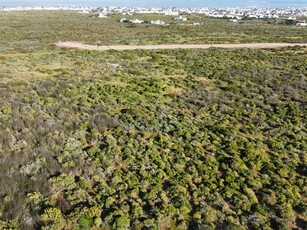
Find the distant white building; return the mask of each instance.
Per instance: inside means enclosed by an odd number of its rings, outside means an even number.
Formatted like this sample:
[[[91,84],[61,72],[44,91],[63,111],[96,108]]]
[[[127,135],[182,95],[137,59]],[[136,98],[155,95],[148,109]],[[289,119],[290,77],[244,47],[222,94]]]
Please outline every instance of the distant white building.
[[[128,21],[127,18],[121,18],[120,21],[120,23],[123,23]]]
[[[152,19],[151,24],[158,25],[165,25],[167,24],[163,21],[159,20],[153,20]]]
[[[99,12],[98,18],[107,18],[108,17],[106,13],[102,12],[100,14]]]
[[[8,12],[12,10],[9,8],[3,8],[5,9],[1,9],[1,11],[5,11]]]
[[[300,26],[306,27],[307,26],[307,22],[306,24],[305,20],[301,20],[303,21],[297,21],[299,22],[295,25]]]
[[[296,20],[296,17],[291,17],[291,16],[286,19],[288,20]]]
[[[173,16],[178,16],[179,14],[179,12],[177,11],[164,11],[164,15]]]
[[[224,14],[214,13],[213,14],[209,14],[210,17],[219,18],[223,18],[224,16]]]
[[[118,21],[121,23],[127,22],[128,21],[127,18],[122,18]]]
[[[123,12],[122,15],[126,15],[133,16],[133,13],[131,12]]]
[[[144,20],[135,19],[130,21],[132,22],[130,23],[139,24],[144,23]]]
[[[255,14],[251,14],[247,16],[250,18],[258,19],[259,17],[259,16]]]
[[[223,17],[225,17],[231,19],[236,19],[238,17],[236,15],[228,14]]]
[[[175,18],[175,20],[180,21],[185,21],[189,20],[185,17],[179,16]]]

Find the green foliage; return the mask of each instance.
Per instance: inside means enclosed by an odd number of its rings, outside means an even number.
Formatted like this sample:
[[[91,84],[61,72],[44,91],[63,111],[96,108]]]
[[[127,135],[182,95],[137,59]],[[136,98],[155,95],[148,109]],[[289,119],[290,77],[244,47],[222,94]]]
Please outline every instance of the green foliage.
[[[58,224],[63,220],[62,217],[61,210],[60,210],[56,208],[49,208],[44,211],[44,212],[41,216],[42,220],[48,224]]]
[[[119,229],[121,230],[125,229],[129,229],[128,228],[130,224],[130,221],[128,217],[126,216],[121,216],[117,218],[116,219],[113,225],[114,230],[115,229]]]
[[[75,35],[91,43],[91,33],[85,34],[92,26],[86,26],[82,36],[64,33],[65,27],[75,23],[77,29],[93,22],[93,29],[106,23],[92,18],[81,23],[79,18],[88,19],[71,12],[65,12],[58,19],[59,12],[46,12],[52,19],[68,21],[63,28],[49,27],[50,31],[57,29],[54,35],[46,34],[44,39],[33,49],[26,43],[18,43],[13,46],[6,46],[9,37],[16,40],[13,33],[4,34],[0,44],[5,50],[14,49],[16,54],[0,54],[0,68],[5,70],[0,80],[0,228],[39,229],[196,229],[273,229],[290,227],[303,229],[306,224],[306,141],[306,85],[305,72],[307,59],[306,48],[288,48],[276,50],[178,50],[107,52],[62,50],[47,46],[43,52],[40,46],[48,43],[59,33],[71,40]],[[33,16],[20,23],[33,26],[33,17],[43,21],[41,13],[33,11]],[[144,28],[136,26],[136,28],[125,28],[123,40]],[[225,29],[225,20],[206,19],[209,24],[218,23],[217,29]],[[264,25],[251,21],[248,26],[255,26],[253,36],[261,32]],[[172,38],[157,35],[144,42],[157,42],[160,38],[172,43]],[[286,33],[282,25],[274,25],[271,32]],[[187,28],[191,42],[200,31]],[[14,12],[0,16],[5,19],[24,16]],[[31,49],[31,53],[18,53],[21,48],[23,52]],[[44,30],[32,34],[42,36]],[[27,35],[20,29],[20,36]],[[181,31],[178,25],[174,25],[177,31]],[[113,39],[114,44],[121,41]],[[171,34],[175,28],[169,28]],[[136,30],[128,36],[130,30]],[[228,41],[226,37],[219,41]]]
[[[81,227],[84,229],[88,229],[93,226],[94,222],[93,218],[91,217],[81,217],[78,222],[78,223],[80,226]]]

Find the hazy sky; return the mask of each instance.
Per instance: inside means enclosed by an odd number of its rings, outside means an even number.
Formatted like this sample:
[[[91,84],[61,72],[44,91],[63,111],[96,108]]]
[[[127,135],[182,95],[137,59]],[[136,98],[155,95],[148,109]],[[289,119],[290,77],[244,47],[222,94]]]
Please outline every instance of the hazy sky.
[[[42,1],[36,0],[0,0],[0,6],[27,6],[27,5],[31,6],[35,5],[44,6],[63,5],[70,6],[154,6],[166,6],[189,7],[196,7],[200,6],[209,7],[217,7],[256,6],[265,6],[280,7],[303,6],[307,7],[307,0],[132,0],[83,0],[85,1],[77,0],[47,0]]]

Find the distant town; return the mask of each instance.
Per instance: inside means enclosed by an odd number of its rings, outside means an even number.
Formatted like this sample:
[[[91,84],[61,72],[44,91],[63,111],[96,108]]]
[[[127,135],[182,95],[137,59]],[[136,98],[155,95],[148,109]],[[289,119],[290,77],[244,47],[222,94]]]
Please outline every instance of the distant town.
[[[130,16],[137,14],[158,14],[174,16],[177,21],[188,21],[187,15],[192,14],[201,14],[209,17],[222,18],[226,18],[233,22],[236,22],[243,19],[275,19],[282,18],[288,21],[286,23],[301,26],[307,26],[306,20],[299,20],[295,17],[307,17],[307,7],[295,8],[253,8],[255,7],[247,8],[209,8],[205,7],[197,8],[184,8],[168,7],[154,8],[132,7],[47,7],[35,6],[31,7],[27,6],[21,6],[17,7],[0,7],[0,11],[4,12],[11,11],[19,11],[42,10],[68,10],[77,11],[83,14],[96,14],[100,18],[104,18],[108,17],[108,14],[120,14]],[[145,23],[140,19],[128,20],[124,17],[119,22],[131,22],[137,24]],[[151,21],[151,24],[164,25],[166,23],[160,20]]]

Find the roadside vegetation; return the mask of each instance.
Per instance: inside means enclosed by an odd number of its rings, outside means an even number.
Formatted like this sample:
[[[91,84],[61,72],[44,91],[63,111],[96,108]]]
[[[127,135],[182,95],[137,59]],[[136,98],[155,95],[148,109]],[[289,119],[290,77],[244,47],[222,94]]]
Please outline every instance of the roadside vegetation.
[[[48,45],[58,37],[62,39],[92,41],[86,27],[76,35],[73,31],[81,25],[76,23],[77,18],[86,16],[66,12],[22,12],[15,15],[14,20],[8,20],[8,13],[0,16],[21,29],[16,34],[13,29],[7,30],[0,42],[0,176],[0,228],[5,229],[304,229],[307,224],[307,200],[306,85],[307,48],[299,47],[270,50],[234,50],[210,49],[206,50],[116,51],[100,52],[58,48]],[[17,42],[27,37],[38,38],[36,45]],[[46,21],[49,16],[49,34],[45,34],[48,27],[38,23],[35,18]],[[118,27],[127,25],[114,24],[117,33],[125,33]],[[57,27],[60,20],[67,23],[62,27]],[[108,38],[97,32],[102,41]],[[82,23],[87,24],[86,20],[98,20],[86,17]],[[167,29],[163,27],[155,27],[158,31]],[[128,31],[141,30],[138,26]],[[299,34],[301,30],[291,27]]]

